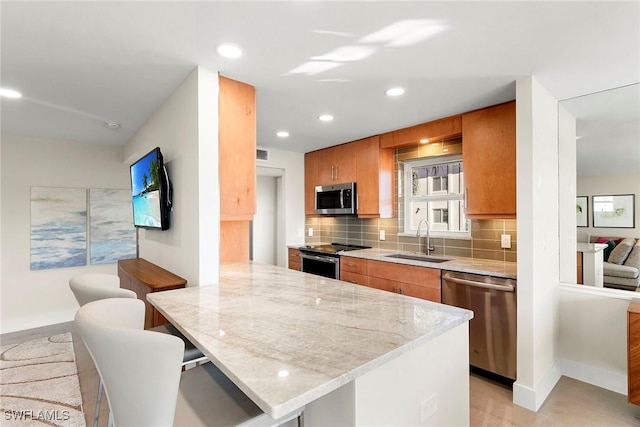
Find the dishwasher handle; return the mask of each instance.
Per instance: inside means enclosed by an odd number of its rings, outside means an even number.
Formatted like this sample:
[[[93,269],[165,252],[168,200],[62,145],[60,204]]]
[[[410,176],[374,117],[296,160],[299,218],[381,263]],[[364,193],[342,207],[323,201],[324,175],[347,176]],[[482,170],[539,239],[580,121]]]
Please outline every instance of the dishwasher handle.
[[[442,277],[445,281],[467,286],[496,290],[506,292],[515,292],[515,287],[511,285],[505,285],[486,283],[469,280],[447,276]]]

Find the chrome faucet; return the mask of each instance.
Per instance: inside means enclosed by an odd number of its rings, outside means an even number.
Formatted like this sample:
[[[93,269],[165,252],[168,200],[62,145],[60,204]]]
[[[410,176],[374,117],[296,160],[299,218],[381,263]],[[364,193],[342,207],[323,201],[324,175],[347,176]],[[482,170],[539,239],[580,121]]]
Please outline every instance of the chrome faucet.
[[[421,235],[420,232],[422,224],[425,223],[426,225],[426,245],[425,254],[429,256],[431,252],[434,251],[434,248],[430,246],[429,226],[429,222],[427,220],[423,219],[419,222],[417,229],[417,235],[419,248],[418,252],[420,252],[420,244],[421,246],[420,239]]]

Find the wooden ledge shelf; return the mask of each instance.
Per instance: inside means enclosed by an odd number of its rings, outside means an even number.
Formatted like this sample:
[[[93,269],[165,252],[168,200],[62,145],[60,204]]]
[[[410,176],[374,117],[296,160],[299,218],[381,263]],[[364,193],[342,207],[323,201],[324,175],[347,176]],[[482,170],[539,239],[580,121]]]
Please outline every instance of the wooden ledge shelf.
[[[118,275],[120,279],[120,287],[134,291],[139,299],[143,300],[145,304],[145,329],[167,324],[169,323],[146,299],[147,294],[162,291],[183,288],[186,286],[187,280],[142,258],[118,260]]]

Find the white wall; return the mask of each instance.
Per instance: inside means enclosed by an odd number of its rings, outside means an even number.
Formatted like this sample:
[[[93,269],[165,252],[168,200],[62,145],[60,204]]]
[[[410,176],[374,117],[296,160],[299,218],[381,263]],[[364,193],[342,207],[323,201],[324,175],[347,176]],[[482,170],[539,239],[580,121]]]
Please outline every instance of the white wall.
[[[538,410],[560,377],[558,346],[559,335],[558,298],[559,271],[558,218],[558,116],[557,101],[532,77],[516,81],[517,147],[518,277],[518,309],[517,380],[514,384],[513,402],[530,410]]]
[[[592,289],[586,290],[576,285],[563,285],[560,291],[559,309],[560,313],[560,351],[563,375],[623,394],[627,394],[627,367],[626,350],[627,340],[626,313],[632,296],[630,292],[608,289]]]
[[[185,278],[190,286],[217,282],[219,274],[219,216],[218,137],[218,78],[216,73],[197,67],[164,102],[135,134],[125,147],[125,157],[130,163],[158,145],[161,149],[168,172],[173,184],[173,211],[170,229],[165,231],[151,230],[139,230],[139,256]]]
[[[129,167],[122,160],[122,148],[84,143],[50,140],[3,135],[0,144],[2,148],[1,171],[2,230],[1,287],[1,323],[2,333],[68,321],[72,320],[78,306],[68,286],[68,280],[72,275],[83,272],[101,272],[117,274],[117,268],[115,264],[34,271],[30,271],[30,186],[42,186],[83,188],[104,188],[129,189]]]
[[[589,196],[589,228],[580,228],[580,230],[585,230],[593,236],[602,236],[640,237],[640,201],[640,173],[627,173],[617,174],[614,173],[606,175],[577,176],[577,195],[582,196]],[[592,200],[592,195],[619,195],[622,194],[635,194],[635,228],[592,228],[593,221]]]
[[[284,189],[281,202],[284,207],[284,215],[278,226],[285,230],[285,243],[278,246],[278,265],[286,267],[287,253],[287,245],[300,245],[304,244],[304,230],[305,226],[304,203],[304,153],[299,153],[269,148],[269,161],[258,161],[256,166],[261,167],[279,168],[284,170],[282,177]]]
[[[560,281],[566,283],[575,283],[577,279],[577,263],[576,252],[577,248],[576,215],[576,169],[576,119],[560,104],[558,107],[559,139],[559,216],[560,274]]]

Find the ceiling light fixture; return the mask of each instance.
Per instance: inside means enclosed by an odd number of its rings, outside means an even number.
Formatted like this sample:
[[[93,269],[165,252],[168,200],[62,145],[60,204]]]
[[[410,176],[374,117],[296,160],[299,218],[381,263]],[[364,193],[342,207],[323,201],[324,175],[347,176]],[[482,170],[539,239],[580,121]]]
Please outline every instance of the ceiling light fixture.
[[[386,91],[385,93],[386,95],[394,97],[395,96],[399,96],[405,93],[405,89],[400,87],[394,87],[396,88],[391,88]]]
[[[282,131],[278,131],[276,134],[278,137],[283,138],[289,137],[289,135],[290,135],[288,131],[280,130]]]
[[[11,89],[5,88],[0,88],[0,96],[10,98],[17,99],[22,97],[22,94],[19,92]]]
[[[329,114],[323,114],[318,117],[319,120],[325,122],[329,122],[333,120],[334,118],[335,117]]]
[[[424,144],[429,143],[429,139],[427,138],[423,138],[422,140],[421,138],[419,142],[422,144]]]
[[[234,44],[228,43],[224,43],[216,46],[216,50],[218,54],[226,58],[233,59],[238,58],[242,56],[242,51],[240,47]]]
[[[116,122],[104,122],[104,126],[109,129],[116,130],[120,129],[121,128],[121,124]]]

